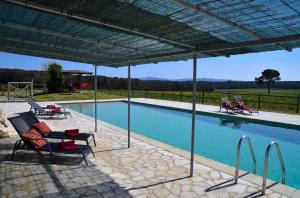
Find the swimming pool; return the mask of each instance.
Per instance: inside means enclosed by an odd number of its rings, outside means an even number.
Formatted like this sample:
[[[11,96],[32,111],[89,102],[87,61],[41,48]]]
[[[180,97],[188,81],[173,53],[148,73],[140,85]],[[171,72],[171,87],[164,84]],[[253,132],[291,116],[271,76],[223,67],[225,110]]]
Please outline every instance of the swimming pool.
[[[236,149],[236,145],[240,137],[245,134],[249,136],[252,142],[257,162],[257,174],[262,176],[263,168],[264,153],[268,144],[272,141],[279,142],[287,173],[286,184],[293,187],[300,189],[300,127],[289,128],[247,121],[227,116],[219,116],[196,114],[195,153],[213,160],[235,167]],[[131,108],[131,130],[139,134],[188,151],[190,150],[191,127],[191,113],[183,111],[169,109],[153,106],[132,103]],[[98,119],[125,129],[127,129],[127,102],[104,102],[98,104]],[[274,148],[269,155],[269,167],[268,178],[281,182],[281,173],[280,164]],[[60,104],[66,107],[89,116],[94,116],[94,103],[75,103],[71,104]],[[246,144],[243,144],[241,151],[241,169],[252,172],[252,163],[250,154]]]

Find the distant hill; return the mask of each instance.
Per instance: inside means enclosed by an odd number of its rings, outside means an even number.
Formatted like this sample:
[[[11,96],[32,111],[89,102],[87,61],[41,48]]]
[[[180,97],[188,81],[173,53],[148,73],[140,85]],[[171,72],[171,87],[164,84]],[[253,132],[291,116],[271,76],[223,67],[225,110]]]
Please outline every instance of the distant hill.
[[[140,78],[140,80],[147,81],[176,81],[181,82],[188,81],[192,81],[192,79],[191,78],[177,79],[168,79],[164,78],[150,77],[146,77],[144,78]],[[215,82],[225,82],[230,80],[225,79],[221,79],[207,78],[197,78],[197,81]]]

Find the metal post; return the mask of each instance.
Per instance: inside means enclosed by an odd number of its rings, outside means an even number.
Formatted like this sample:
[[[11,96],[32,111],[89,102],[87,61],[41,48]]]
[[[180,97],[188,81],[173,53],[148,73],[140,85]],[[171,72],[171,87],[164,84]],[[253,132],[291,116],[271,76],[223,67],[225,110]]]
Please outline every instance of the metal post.
[[[8,83],[8,100],[10,100],[10,83]]]
[[[183,92],[181,88],[180,97],[181,103],[183,100]]]
[[[300,95],[298,95],[297,98],[297,102],[296,113],[299,113],[299,109],[300,101]]]
[[[3,97],[5,92],[4,91],[5,87],[4,89],[4,84],[3,83],[1,84],[2,90],[2,95]]]
[[[98,66],[94,65],[94,97],[95,113],[94,117],[95,119],[95,132],[97,132],[97,67]]]
[[[202,94],[202,104],[204,104],[205,92],[203,89]]]
[[[130,110],[131,104],[131,66],[129,63],[128,68],[128,148],[130,148],[130,133],[131,127],[130,123],[131,109]]]
[[[258,106],[259,111],[261,108],[261,94],[259,92],[259,99],[258,103],[259,101]]]
[[[33,80],[32,78],[31,85],[31,98],[33,98]]]
[[[194,146],[195,140],[194,142],[195,136],[195,125],[196,107],[196,100],[197,78],[196,74],[197,68],[197,56],[195,53],[193,56],[193,95],[192,112],[192,125],[191,142],[191,152],[190,169],[190,177],[194,176],[193,175],[194,161]]]

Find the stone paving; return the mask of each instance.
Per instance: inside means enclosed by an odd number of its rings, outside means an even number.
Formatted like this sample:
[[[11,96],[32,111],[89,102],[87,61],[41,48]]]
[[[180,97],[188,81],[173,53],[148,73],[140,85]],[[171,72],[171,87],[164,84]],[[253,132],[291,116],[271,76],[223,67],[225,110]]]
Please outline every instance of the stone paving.
[[[200,104],[196,104],[196,110],[198,111],[216,114],[219,114],[229,116],[240,117],[248,119],[253,119],[257,120],[274,122],[279,123],[287,124],[296,125],[300,126],[300,115],[297,115],[282,113],[273,112],[259,111],[259,114],[255,113],[254,113],[250,115],[248,113],[242,114],[234,114],[234,115],[226,113],[224,109],[220,112],[218,106]],[[183,109],[190,110],[192,109],[192,104],[190,103],[185,102],[181,102],[162,100],[153,99],[137,98],[133,98],[132,101],[135,102],[144,103],[154,105]]]
[[[195,163],[194,177],[189,177],[189,160],[177,154],[170,152],[159,147],[134,138],[131,139],[131,148],[127,149],[127,137],[123,130],[99,121],[99,131],[95,133],[98,147],[93,147],[96,157],[88,157],[89,166],[77,165],[79,158],[75,156],[55,156],[55,163],[49,164],[49,157],[46,153],[38,154],[32,152],[18,151],[14,161],[9,160],[14,142],[18,139],[15,131],[11,131],[11,138],[0,140],[0,197],[108,197],[202,197],[254,197],[260,195],[260,186],[255,183],[240,179],[238,184],[233,185],[232,176],[222,171],[212,168],[201,162]],[[50,119],[45,120],[53,129],[60,130],[77,127],[82,131],[93,131],[94,123],[92,118],[72,111],[73,117],[66,120]],[[300,191],[280,185],[283,190],[275,191],[272,187],[266,191],[265,197],[297,197]],[[6,115],[10,116],[17,112],[28,111],[29,107],[26,103],[0,103],[0,108],[4,109]]]

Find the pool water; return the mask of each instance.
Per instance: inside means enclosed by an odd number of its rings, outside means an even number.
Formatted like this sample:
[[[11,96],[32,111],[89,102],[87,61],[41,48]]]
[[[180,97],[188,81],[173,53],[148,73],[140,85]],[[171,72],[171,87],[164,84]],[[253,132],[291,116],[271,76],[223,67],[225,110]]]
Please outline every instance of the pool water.
[[[226,116],[216,116],[197,114],[196,119],[195,153],[213,160],[235,167],[236,150],[237,142],[242,135],[248,135],[252,141],[253,147],[257,162],[257,174],[262,176],[263,168],[264,153],[268,144],[272,141],[276,141],[280,146],[287,173],[286,182],[287,185],[300,189],[300,127],[291,129],[278,126],[273,126],[252,122],[240,120]],[[132,103],[131,108],[131,130],[139,134],[188,151],[190,150],[191,134],[191,113],[189,112],[168,109],[159,107]],[[97,111],[98,119],[125,129],[127,129],[127,102],[105,102],[97,104]],[[281,180],[281,170],[275,147],[270,151],[268,178],[280,182]],[[75,103],[73,104],[61,104],[64,106],[73,110],[89,116],[94,116],[94,103]],[[243,144],[241,151],[241,161],[240,165],[241,169],[252,172],[252,162],[250,153],[247,145]]]

